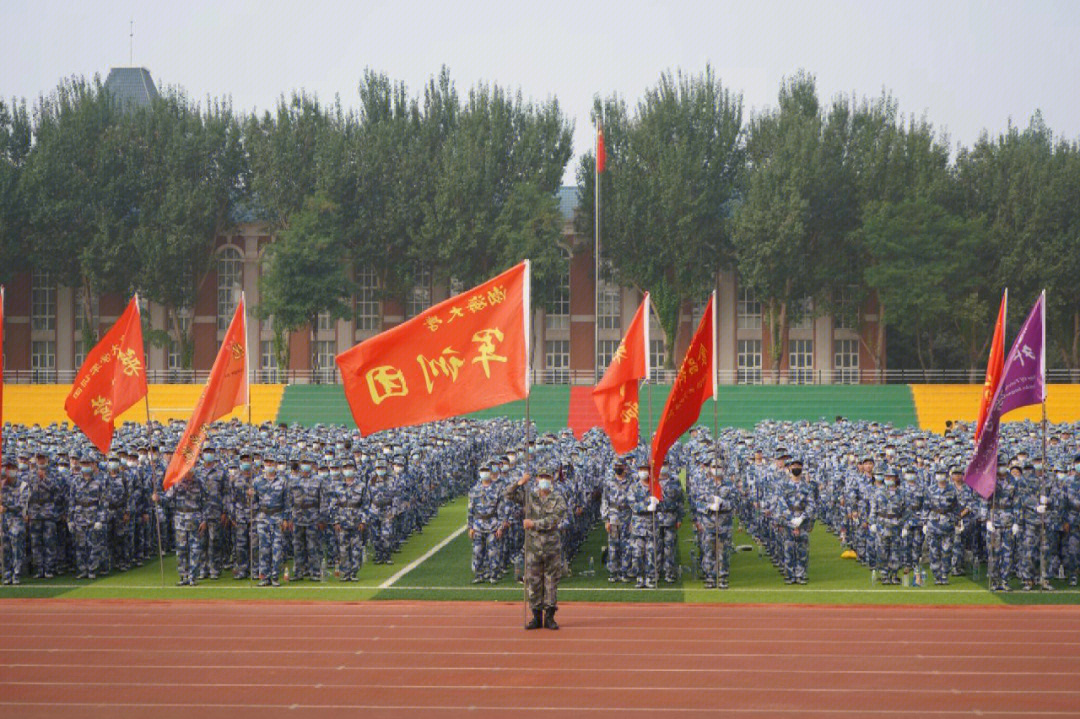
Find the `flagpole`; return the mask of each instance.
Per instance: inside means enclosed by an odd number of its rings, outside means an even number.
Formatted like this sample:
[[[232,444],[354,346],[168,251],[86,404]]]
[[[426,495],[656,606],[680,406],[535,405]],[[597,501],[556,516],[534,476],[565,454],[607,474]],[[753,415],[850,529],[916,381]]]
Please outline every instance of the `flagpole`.
[[[600,240],[599,172],[599,147],[597,143],[594,167],[594,226],[595,235],[594,258],[594,354],[594,384],[599,382],[599,328]],[[600,130],[600,122],[598,118],[596,126],[598,138]]]

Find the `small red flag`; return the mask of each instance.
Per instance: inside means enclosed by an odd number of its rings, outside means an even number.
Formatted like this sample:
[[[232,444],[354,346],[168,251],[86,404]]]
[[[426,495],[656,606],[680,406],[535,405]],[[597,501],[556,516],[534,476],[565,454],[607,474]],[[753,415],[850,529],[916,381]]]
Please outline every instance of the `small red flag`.
[[[627,331],[603,377],[592,393],[606,432],[616,453],[624,454],[634,449],[639,442],[639,380],[648,376],[648,355],[649,295],[646,291],[643,300],[628,327]]]
[[[136,296],[132,298],[124,312],[112,327],[87,355],[76,377],[71,391],[65,401],[65,412],[103,454],[109,451],[114,431],[114,419],[147,395],[144,348],[141,330],[141,317]]]
[[[207,435],[211,423],[229,413],[236,407],[249,403],[247,337],[244,298],[242,294],[211,370],[207,383],[195,406],[184,433],[172,457],[164,478],[162,487],[166,490],[186,475],[194,465]]]
[[[1001,300],[998,317],[995,326],[985,378],[983,391],[980,401],[978,417],[975,432],[975,442],[979,441],[991,402],[1000,382],[1004,364],[1004,331],[1007,309],[1007,288]]]
[[[697,421],[703,404],[711,395],[715,401],[717,393],[715,363],[715,291],[707,306],[689,346],[667,400],[653,439],[651,461],[652,469],[651,482],[653,495],[659,498],[661,494],[659,475],[668,450],[677,439]]]
[[[461,294],[446,300],[405,322],[357,345],[336,356],[350,410],[359,429],[366,435],[384,429],[413,425],[447,418],[524,398],[528,393],[530,263],[526,260],[496,277]]]
[[[597,128],[596,165],[596,170],[598,174],[604,172],[606,165],[606,150],[603,131],[601,126],[599,124]]]

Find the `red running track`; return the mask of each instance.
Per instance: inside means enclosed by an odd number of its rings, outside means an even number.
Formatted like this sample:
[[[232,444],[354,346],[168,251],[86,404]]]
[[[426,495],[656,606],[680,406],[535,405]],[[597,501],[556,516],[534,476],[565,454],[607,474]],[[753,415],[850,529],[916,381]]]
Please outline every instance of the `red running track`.
[[[380,602],[354,603],[33,600],[0,601],[0,717],[129,717],[233,719],[277,717],[505,717],[509,715],[554,717],[837,716],[1080,716],[1080,607],[993,607],[967,608],[748,606],[667,604],[566,604],[558,615],[561,631],[523,631],[521,603]]]

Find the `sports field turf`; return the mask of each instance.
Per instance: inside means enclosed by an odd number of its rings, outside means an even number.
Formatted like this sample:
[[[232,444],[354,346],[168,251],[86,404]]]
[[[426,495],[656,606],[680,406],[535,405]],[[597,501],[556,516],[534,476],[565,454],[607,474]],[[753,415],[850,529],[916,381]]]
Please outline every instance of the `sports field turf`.
[[[1080,592],[1054,581],[1060,591],[1049,593],[1015,591],[1006,595],[989,593],[984,580],[976,584],[970,577],[953,578],[948,587],[885,587],[871,583],[871,572],[853,560],[840,559],[840,542],[818,523],[811,536],[809,585],[785,586],[779,572],[743,531],[736,531],[735,545],[751,546],[750,551],[737,551],[732,554],[731,587],[727,590],[707,590],[692,570],[692,552],[696,551],[692,527],[686,522],[679,533],[681,576],[673,585],[661,583],[656,590],[637,590],[630,584],[610,584],[600,558],[605,533],[598,524],[582,545],[572,565],[572,574],[560,583],[561,601],[617,601],[836,604],[1080,604]],[[486,600],[519,601],[524,593],[510,573],[497,584],[472,585],[470,566],[471,544],[463,531],[404,575],[394,577],[460,530],[465,522],[466,498],[460,498],[444,506],[423,532],[410,538],[391,565],[366,564],[359,575],[359,583],[342,583],[333,578],[321,583],[291,582],[279,588],[258,588],[248,580],[236,581],[227,572],[220,580],[204,580],[198,587],[176,587],[175,558],[166,557],[164,586],[157,560],[137,569],[88,582],[77,582],[67,575],[51,580],[24,580],[22,587],[0,587],[0,598],[43,597],[194,599],[270,599],[355,601],[376,599]],[[585,576],[590,556],[594,563],[596,576]]]

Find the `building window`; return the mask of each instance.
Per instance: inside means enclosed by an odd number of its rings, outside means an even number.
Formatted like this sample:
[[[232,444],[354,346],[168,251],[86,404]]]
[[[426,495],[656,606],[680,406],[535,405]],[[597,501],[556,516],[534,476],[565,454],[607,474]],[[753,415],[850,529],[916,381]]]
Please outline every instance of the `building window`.
[[[617,330],[621,328],[621,290],[618,286],[610,284],[602,284],[599,296],[599,329],[613,329]]]
[[[845,384],[857,384],[859,380],[859,341],[852,339],[834,340],[834,381]]]
[[[432,276],[430,264],[421,262],[416,264],[414,271],[414,283],[409,294],[406,309],[409,318],[419,315],[432,305]]]
[[[618,349],[619,341],[615,340],[599,340],[597,356],[597,366],[599,370],[599,375],[602,375],[610,364],[616,350]]]
[[[570,356],[568,340],[548,340],[545,344],[545,365],[547,381],[553,384],[565,384],[569,382],[569,374]]]
[[[34,381],[50,381],[55,380],[55,356],[56,346],[55,341],[32,341],[31,367],[34,372]]]
[[[855,293],[850,289],[842,289],[839,293],[839,297],[836,304],[836,312],[833,320],[834,328],[840,330],[857,330],[858,319],[853,297]]]
[[[74,342],[74,366],[77,372],[80,369],[86,358],[87,350],[82,340],[77,338]]]
[[[449,284],[449,290],[450,296],[456,296],[462,294],[465,290],[463,281],[455,277],[451,277]]]
[[[756,299],[756,294],[752,288],[744,286],[740,288],[737,306],[737,329],[760,329],[762,326],[762,316],[761,303]]]
[[[357,307],[357,329],[368,331],[379,330],[382,312],[381,303],[378,299],[378,278],[374,270],[364,270],[359,273],[358,280]]]
[[[805,298],[799,302],[793,303],[792,312],[792,320],[790,323],[790,329],[803,330],[809,330],[813,329],[813,303],[812,298]]]
[[[274,342],[271,340],[261,340],[259,346],[259,366],[262,382],[275,382],[279,381],[277,356],[274,349]]]
[[[176,340],[174,332],[170,332],[168,346],[167,368],[174,371],[183,369],[183,361],[180,343]],[[171,320],[170,324],[179,326],[180,333],[186,336],[190,330],[191,320],[191,315],[190,310],[178,310],[176,320]]]
[[[741,384],[759,384],[762,380],[762,340],[737,340],[737,382]]]
[[[708,303],[708,299],[695,301],[692,306],[691,317],[691,326],[695,332],[704,315],[705,309]]]
[[[658,379],[664,370],[664,365],[666,358],[665,342],[661,339],[649,339],[650,363],[650,373],[653,380]]]
[[[330,312],[318,312],[317,319],[317,330],[322,331],[334,330],[334,322]]]
[[[227,329],[241,297],[243,261],[240,251],[232,246],[224,248],[217,256],[217,326],[219,330]]]
[[[314,357],[316,365],[314,374],[318,382],[331,382],[335,381],[335,369],[336,341],[316,341],[314,344]]]
[[[802,339],[789,341],[789,381],[794,384],[807,384],[813,382],[813,340]]]
[[[85,314],[84,299],[87,292],[85,288],[81,287],[76,290],[74,294],[74,327],[75,331],[81,333],[84,327],[85,319]],[[96,336],[100,320],[99,305],[99,297],[91,292],[90,297],[90,306],[91,320],[90,329],[93,335]]]
[[[570,325],[570,287],[569,254],[563,249],[562,254],[566,262],[564,271],[560,278],[553,300],[547,305],[545,315],[545,329],[550,330],[568,330]]]
[[[49,273],[34,269],[32,276],[31,306],[32,324],[32,330],[55,330],[56,324],[56,287]]]

